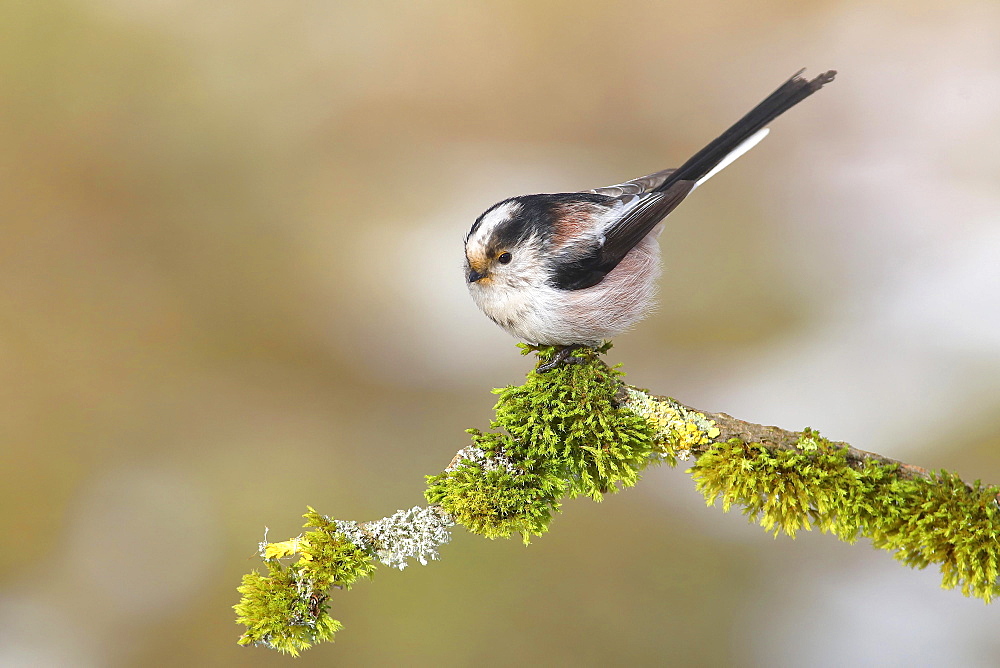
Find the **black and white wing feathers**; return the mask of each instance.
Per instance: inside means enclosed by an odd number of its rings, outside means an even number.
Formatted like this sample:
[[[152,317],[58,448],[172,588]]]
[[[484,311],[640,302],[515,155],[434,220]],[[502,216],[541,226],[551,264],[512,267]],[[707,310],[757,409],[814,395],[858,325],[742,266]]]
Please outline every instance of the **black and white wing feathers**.
[[[641,194],[625,194],[611,198],[601,206],[618,213],[618,217],[601,230],[599,235],[586,240],[582,239],[566,249],[567,255],[558,265],[552,277],[554,287],[567,290],[578,290],[596,285],[621,262],[628,253],[667,215],[690,193],[694,186],[693,181],[676,182],[667,192],[657,192]]]
[[[666,180],[675,170],[672,168],[660,171],[619,184],[593,189],[585,192],[598,194],[616,198],[621,198],[628,195],[640,195],[652,192],[662,185]]]

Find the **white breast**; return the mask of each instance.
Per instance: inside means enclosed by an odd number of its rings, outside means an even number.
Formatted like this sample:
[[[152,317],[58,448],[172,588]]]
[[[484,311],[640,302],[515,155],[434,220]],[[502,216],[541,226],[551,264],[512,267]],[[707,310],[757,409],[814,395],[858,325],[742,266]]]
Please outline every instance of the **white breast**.
[[[657,237],[660,230],[659,226],[648,235],[598,284],[581,290],[560,290],[548,285],[545,272],[520,272],[516,281],[496,281],[469,284],[470,292],[477,305],[495,322],[515,337],[529,343],[544,345],[567,345],[574,344],[597,345],[624,332],[647,315],[653,307],[657,280],[660,273],[660,253]]]

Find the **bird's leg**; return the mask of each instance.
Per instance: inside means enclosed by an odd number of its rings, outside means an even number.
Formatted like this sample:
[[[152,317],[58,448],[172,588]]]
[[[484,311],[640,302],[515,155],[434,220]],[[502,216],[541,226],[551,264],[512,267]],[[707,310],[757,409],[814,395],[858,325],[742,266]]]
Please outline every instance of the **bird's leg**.
[[[563,364],[583,364],[587,360],[572,355],[573,352],[586,346],[575,344],[574,345],[560,346],[555,355],[547,362],[536,368],[537,373],[544,373],[553,369]]]

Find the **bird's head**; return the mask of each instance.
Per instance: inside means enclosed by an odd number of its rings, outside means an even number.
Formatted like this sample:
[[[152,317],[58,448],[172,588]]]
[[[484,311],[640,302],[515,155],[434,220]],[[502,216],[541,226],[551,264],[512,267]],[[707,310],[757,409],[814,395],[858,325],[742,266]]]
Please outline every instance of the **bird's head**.
[[[525,287],[550,282],[563,263],[575,261],[580,253],[590,251],[599,233],[600,223],[610,211],[603,196],[580,193],[521,196],[505,200],[491,207],[476,220],[465,240],[465,275],[471,291],[493,286]]]
[[[524,274],[533,274],[532,268],[539,268],[541,234],[532,224],[536,217],[526,214],[526,206],[516,198],[497,203],[478,218],[465,240],[465,273],[470,289],[480,289],[499,284],[514,284],[525,278]]]

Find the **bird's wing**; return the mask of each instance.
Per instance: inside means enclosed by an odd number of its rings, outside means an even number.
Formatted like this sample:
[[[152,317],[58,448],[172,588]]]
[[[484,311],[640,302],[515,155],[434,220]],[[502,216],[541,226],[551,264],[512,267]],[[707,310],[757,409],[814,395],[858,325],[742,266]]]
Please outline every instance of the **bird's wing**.
[[[653,193],[643,196],[624,213],[620,218],[609,225],[604,231],[604,241],[601,251],[602,264],[610,265],[609,271],[617,265],[625,255],[653,230],[658,223],[684,200],[694,187],[694,181],[678,181],[666,191],[661,193]]]
[[[625,256],[667,215],[690,193],[695,184],[691,181],[677,181],[667,191],[641,195],[625,194],[614,198],[608,204],[624,210],[622,215],[603,230],[600,238],[582,252],[579,246],[572,249],[572,256],[564,258],[558,265],[551,278],[553,285],[561,289],[570,290],[583,289],[597,284],[620,263]]]
[[[640,195],[651,192],[660,186],[675,170],[671,168],[657,172],[619,184],[593,189],[585,192],[598,194],[616,198],[627,195]]]

